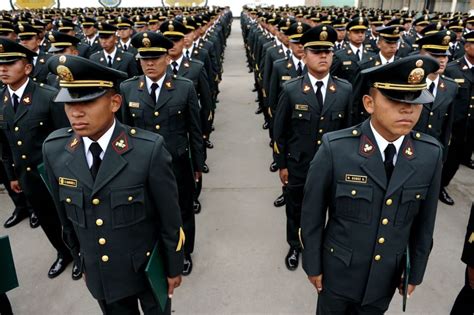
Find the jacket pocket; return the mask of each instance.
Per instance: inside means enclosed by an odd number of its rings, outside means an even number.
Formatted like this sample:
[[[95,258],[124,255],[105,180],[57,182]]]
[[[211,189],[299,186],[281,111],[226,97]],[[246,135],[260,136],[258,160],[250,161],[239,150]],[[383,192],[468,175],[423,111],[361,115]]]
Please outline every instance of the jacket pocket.
[[[336,210],[335,212],[336,216],[358,223],[370,224],[372,217],[371,205],[373,197],[373,187],[370,185],[362,185],[350,184],[339,182],[336,187]]]
[[[352,256],[352,249],[349,248],[332,239],[330,236],[327,236],[324,241],[323,248],[327,251],[329,255],[338,259],[342,261],[347,267],[350,265]]]
[[[309,111],[294,110],[292,114],[292,123],[296,131],[301,134],[310,134],[311,132],[311,112]]]
[[[66,214],[69,220],[78,226],[82,228],[86,228],[85,210],[83,206],[83,193],[82,188],[69,188],[59,187],[59,197],[64,206]]]
[[[335,112],[332,112],[331,115],[331,120],[341,120],[345,118],[345,112],[343,111],[339,111]]]
[[[112,220],[112,225],[114,229],[133,225],[145,219],[146,215],[146,209],[144,203],[144,189],[142,184],[137,186],[117,188],[111,188],[111,198]]]
[[[151,255],[153,248],[153,244],[149,245],[146,245],[139,248],[141,249],[136,250],[131,254],[131,258],[134,271],[138,273],[144,270],[145,266],[149,259]]]
[[[143,109],[129,108],[131,117],[133,121],[134,126],[140,128],[144,128],[144,118]]]
[[[184,107],[178,106],[173,106],[169,108],[169,127],[170,131],[185,129],[186,126],[185,121],[185,117],[184,113],[185,111]]]
[[[429,185],[421,185],[423,186],[418,186],[404,187],[401,194],[401,202],[398,208],[394,224],[397,226],[405,224],[411,222],[418,212],[420,207],[421,201],[426,199],[429,187]]]

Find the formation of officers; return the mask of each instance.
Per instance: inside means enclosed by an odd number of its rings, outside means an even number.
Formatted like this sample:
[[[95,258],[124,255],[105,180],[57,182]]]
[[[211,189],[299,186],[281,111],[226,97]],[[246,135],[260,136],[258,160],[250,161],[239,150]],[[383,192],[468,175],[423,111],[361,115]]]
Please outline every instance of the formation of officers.
[[[448,194],[449,184],[461,164],[474,169],[471,157],[474,147],[474,17],[464,13],[438,13],[303,7],[244,8],[240,18],[249,71],[253,72],[258,106],[256,114],[264,113],[263,129],[268,129],[273,158],[269,171],[278,172],[283,192],[274,202],[275,207],[286,205],[286,233],[289,250],[284,263],[289,270],[296,270],[303,251],[303,266],[311,282],[319,292],[318,314],[374,313],[385,313],[402,274],[406,261],[411,261],[411,271],[403,276],[408,279],[408,287],[400,289],[409,295],[422,280],[431,247],[437,200],[452,206],[455,202]]]
[[[152,8],[125,8],[110,10],[102,8],[0,12],[0,52],[1,110],[0,121],[2,152],[1,179],[16,208],[3,225],[8,229],[28,217],[32,228],[41,227],[58,254],[48,273],[49,278],[55,278],[73,262],[72,277],[76,281],[88,269],[87,281],[89,289],[104,307],[143,286],[143,274],[128,278],[135,286],[121,287],[110,276],[100,273],[107,267],[112,274],[117,270],[141,272],[157,237],[156,232],[147,225],[151,218],[169,227],[160,227],[166,250],[173,244],[182,255],[171,258],[169,276],[189,275],[193,267],[192,258],[196,229],[194,216],[202,210],[199,200],[202,184],[202,173],[209,173],[206,150],[214,148],[210,140],[223,70],[222,65],[227,38],[231,31],[232,13],[225,7],[207,7],[175,8],[156,7]],[[57,138],[68,136],[71,142],[62,145],[70,154],[81,152],[77,157],[86,155],[87,165],[64,162],[68,170],[48,187],[45,183],[47,176],[37,167],[43,163],[42,145],[49,134],[61,128]],[[79,105],[102,99],[106,90],[120,91],[120,98],[110,97],[111,107],[119,101],[121,110],[113,109],[113,127],[102,140],[89,140],[92,135],[80,136],[81,131],[104,124],[107,114],[95,111],[82,118],[65,110],[70,103]],[[135,168],[164,177],[151,180],[144,186],[142,177],[133,180]],[[150,213],[155,207],[147,203],[153,198],[163,198],[170,208],[159,205],[160,213]],[[141,229],[151,233],[144,244],[131,236]],[[133,266],[124,266],[124,251],[132,255]],[[160,142],[156,139],[164,139],[164,148],[149,146],[146,142]],[[143,169],[156,154],[158,166]],[[115,160],[107,161],[110,150],[118,153]],[[177,198],[178,220],[173,213],[176,192]],[[50,164],[57,163],[60,153],[51,157]],[[147,130],[160,137],[142,133],[136,130]],[[166,168],[159,168],[162,163],[172,171],[171,176]],[[178,236],[170,229],[178,226]],[[134,153],[126,155],[135,146]],[[168,191],[160,186],[170,186]]]

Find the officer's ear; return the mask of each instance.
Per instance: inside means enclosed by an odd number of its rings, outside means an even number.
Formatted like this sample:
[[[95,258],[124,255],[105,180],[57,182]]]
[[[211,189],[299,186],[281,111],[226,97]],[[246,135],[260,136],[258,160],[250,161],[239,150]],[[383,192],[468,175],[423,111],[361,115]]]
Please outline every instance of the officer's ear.
[[[122,102],[122,96],[114,90],[112,90],[108,93],[111,93],[110,104],[111,102],[111,110],[114,114],[115,113],[120,109]]]
[[[372,114],[374,111],[375,106],[375,102],[373,97],[373,93],[368,92],[370,93],[369,94],[365,94],[362,99],[364,107],[367,112],[367,113]],[[372,91],[372,88],[371,89]]]

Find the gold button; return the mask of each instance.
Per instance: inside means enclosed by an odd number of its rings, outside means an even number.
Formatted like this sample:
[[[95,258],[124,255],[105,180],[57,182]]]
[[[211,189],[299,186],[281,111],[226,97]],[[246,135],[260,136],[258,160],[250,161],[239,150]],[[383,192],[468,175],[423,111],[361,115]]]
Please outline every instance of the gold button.
[[[320,119],[321,121],[324,120],[324,116],[321,116]]]
[[[430,112],[430,116],[433,116],[435,114],[432,112]]]
[[[387,225],[389,222],[390,221],[386,218],[385,217],[382,221],[383,226],[384,225]]]
[[[30,172],[31,171],[31,167],[27,167],[26,170],[26,171]]]
[[[470,105],[470,108],[474,108],[474,105]]]
[[[149,252],[150,251],[146,252],[146,256],[150,256],[152,254]]]
[[[136,117],[136,114],[134,113],[132,113],[132,117]]]
[[[45,124],[42,122],[40,122],[39,125],[42,126]]]
[[[330,248],[330,252],[333,253],[334,252],[334,248]]]
[[[341,118],[342,118],[342,114],[338,114],[338,117]]]
[[[136,129],[132,129],[134,128],[130,129],[130,133],[131,135],[135,135],[136,133]]]
[[[354,136],[358,135],[358,130],[353,130],[352,133]]]
[[[386,205],[389,206],[391,206],[393,204],[393,200],[391,199],[387,199],[386,201]]]
[[[14,128],[14,131],[17,132],[19,131],[19,127],[18,126]]]
[[[419,139],[420,137],[421,139],[421,134],[420,133],[416,133],[415,136],[415,137]]]
[[[300,114],[297,116],[301,117],[304,115]]]
[[[321,140],[318,140],[317,143],[319,146],[321,144]]]
[[[25,160],[27,157],[26,155],[22,155],[21,158]]]
[[[98,226],[102,226],[103,224],[103,220],[101,219],[97,219],[96,222],[97,227]]]
[[[469,113],[468,116],[469,117],[472,115]]]
[[[384,244],[385,240],[382,236],[380,239],[379,237],[378,243],[380,244]]]
[[[17,145],[20,146],[22,145],[22,141],[17,141]]]
[[[178,114],[181,114],[181,111],[178,111]]]
[[[159,112],[157,111],[155,111],[154,114],[154,116],[158,117],[159,116]]]
[[[71,198],[67,197],[69,198],[66,198],[66,203],[71,203],[72,202]]]
[[[419,195],[418,193],[416,196],[416,199],[420,199],[421,197],[420,193]]]
[[[100,200],[97,198],[96,198],[92,200],[93,205],[99,205],[100,204]]]
[[[101,245],[105,245],[106,243],[106,239],[104,238],[100,238],[98,241],[99,244]]]
[[[108,262],[109,261],[109,257],[107,255],[103,255],[102,257],[102,261],[104,262]]]
[[[431,129],[432,127],[431,123],[430,125],[429,123],[428,128]]]
[[[129,196],[128,199],[129,202],[133,201],[133,196]]]
[[[161,128],[159,124],[158,123],[155,127],[156,130],[159,130]]]
[[[351,193],[352,196],[354,196],[358,193],[357,192],[356,190],[352,190]]]
[[[377,261],[380,261],[381,260],[381,256],[379,255],[377,255],[373,258]]]
[[[323,129],[319,129],[319,133],[323,133]]]

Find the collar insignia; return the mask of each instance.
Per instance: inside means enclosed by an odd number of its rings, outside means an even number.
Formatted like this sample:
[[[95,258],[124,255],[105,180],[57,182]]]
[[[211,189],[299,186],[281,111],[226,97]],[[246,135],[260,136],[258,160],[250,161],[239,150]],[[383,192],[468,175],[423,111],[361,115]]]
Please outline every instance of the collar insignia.
[[[287,67],[289,70],[292,66],[292,63],[290,62],[287,63]]]
[[[140,81],[139,84],[139,89],[143,89],[145,83],[143,82],[145,81]]]
[[[168,89],[171,89],[173,87],[172,82],[173,81],[168,81],[165,83],[165,87]]]
[[[185,68],[189,68],[190,66],[191,65],[187,62],[183,63],[183,64]]]
[[[361,138],[361,143],[359,151],[360,154],[367,157],[371,156],[375,151],[376,146],[372,143],[370,139],[365,135]]]
[[[4,95],[4,97],[3,102],[6,103],[7,103],[9,99],[8,95]]]
[[[403,152],[404,156],[408,159],[410,159],[414,158],[414,154],[415,154],[413,145],[412,145],[411,141],[408,140],[404,148]]]
[[[117,61],[121,61],[121,58],[119,57],[116,58]]]
[[[125,152],[128,148],[128,140],[123,131],[113,142],[112,140],[113,145],[112,146],[114,150],[115,151],[119,154],[121,154]]]
[[[303,88],[303,92],[307,93],[307,92],[311,90],[311,86],[310,86],[306,84],[305,84]]]
[[[79,143],[79,139],[76,137],[74,137],[70,143],[69,146],[71,149],[75,149]]]
[[[334,93],[336,90],[336,85],[333,83],[331,83],[329,87],[329,90]]]
[[[23,96],[22,102],[26,105],[30,105],[31,103],[31,99],[29,95],[28,95],[24,97]]]

